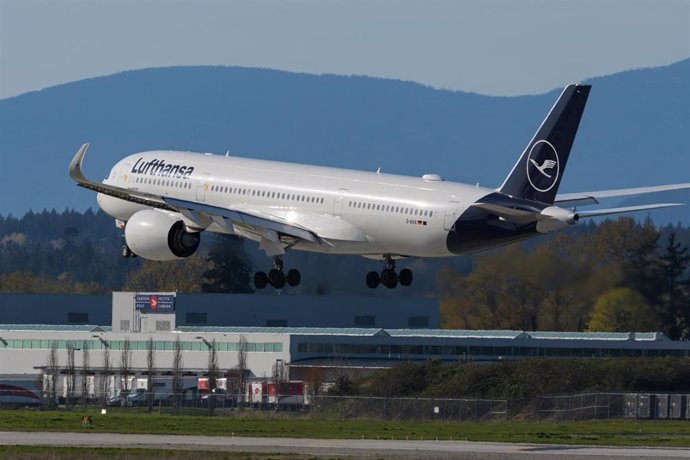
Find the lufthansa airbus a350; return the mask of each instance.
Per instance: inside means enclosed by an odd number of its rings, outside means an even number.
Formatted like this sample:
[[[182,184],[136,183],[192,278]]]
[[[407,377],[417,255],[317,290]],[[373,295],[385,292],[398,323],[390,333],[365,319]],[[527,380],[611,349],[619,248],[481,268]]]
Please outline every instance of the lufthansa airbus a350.
[[[201,233],[205,231],[237,235],[256,241],[273,261],[271,271],[254,274],[254,285],[260,289],[270,285],[278,289],[299,284],[301,277],[298,270],[283,271],[283,257],[289,249],[336,254],[352,254],[382,260],[384,269],[366,274],[366,285],[375,289],[380,283],[389,288],[411,285],[413,276],[409,268],[396,272],[395,260],[411,257],[446,257],[481,251],[569,227],[583,218],[674,206],[679,203],[668,203],[581,211],[574,208],[595,204],[602,198],[690,188],[690,183],[585,193],[557,194],[591,86],[574,84],[566,87],[501,186],[494,189],[446,181],[436,174],[411,177],[218,155],[170,151],[149,151],[128,156],[117,163],[102,183],[89,180],[82,174],[82,162],[89,144],[81,147],[70,164],[69,174],[80,186],[96,191],[99,206],[115,219],[125,238],[122,255],[128,257],[136,255],[152,260],[172,260],[192,256],[199,246]]]

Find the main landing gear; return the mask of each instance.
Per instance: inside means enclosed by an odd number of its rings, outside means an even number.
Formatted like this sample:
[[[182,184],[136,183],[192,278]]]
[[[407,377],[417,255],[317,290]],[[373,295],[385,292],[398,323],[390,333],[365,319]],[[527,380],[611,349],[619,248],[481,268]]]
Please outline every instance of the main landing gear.
[[[123,244],[121,248],[121,256],[124,258],[133,258],[137,257],[137,255],[131,251],[131,249],[126,245],[128,244]]]
[[[395,267],[395,261],[390,257],[386,257],[384,268],[380,274],[374,271],[367,273],[366,278],[366,283],[369,288],[374,289],[378,287],[380,283],[392,290],[394,288],[399,284],[402,286],[410,286],[413,280],[413,275],[411,270],[406,268],[401,270],[399,274],[396,274]]]
[[[283,270],[283,262],[282,257],[277,256],[273,258],[273,268],[267,273],[260,271],[255,273],[253,280],[254,282],[254,286],[258,289],[264,289],[268,284],[277,289],[282,289],[286,283],[291,287],[295,287],[299,285],[301,281],[301,273],[296,269],[289,269],[286,276]]]

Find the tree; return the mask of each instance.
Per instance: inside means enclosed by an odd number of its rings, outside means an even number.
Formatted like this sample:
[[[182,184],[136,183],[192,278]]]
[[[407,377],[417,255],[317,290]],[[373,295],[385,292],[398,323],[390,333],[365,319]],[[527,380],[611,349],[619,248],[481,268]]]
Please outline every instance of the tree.
[[[283,361],[284,360],[279,359],[274,363],[272,371],[272,381],[275,393],[275,400],[276,404],[280,404],[280,397],[286,395],[288,391],[288,370]]]
[[[203,275],[206,280],[202,286],[203,292],[232,293],[253,293],[251,276],[252,270],[252,265],[249,258],[244,249],[244,244],[240,237],[217,234],[206,260],[212,265]]]
[[[244,400],[244,396],[246,392],[246,382],[248,366],[247,361],[247,350],[248,352],[247,340],[244,335],[240,335],[237,354],[237,364],[232,375],[235,379],[233,385],[235,393],[237,396],[241,407]]]
[[[126,406],[126,398],[130,390],[130,381],[129,377],[132,371],[132,353],[130,340],[127,336],[123,341],[123,345],[120,357],[120,374],[122,381],[121,393],[123,406]]]
[[[182,344],[178,335],[173,345],[173,364],[172,368],[173,380],[173,386],[175,409],[176,414],[179,414],[181,408],[183,387],[182,375],[183,373],[183,367]]]
[[[674,339],[682,338],[687,340],[690,335],[690,300],[685,289],[687,284],[683,282],[683,276],[688,270],[690,262],[690,255],[687,247],[676,241],[676,235],[674,231],[669,235],[667,244],[663,253],[659,258],[658,280],[659,290],[659,301],[658,310],[664,324],[664,332]]]
[[[154,383],[155,363],[155,359],[154,342],[152,337],[149,337],[146,344],[147,354],[146,363],[147,361],[147,402],[148,412],[151,413],[152,411],[154,395]]]
[[[85,340],[82,345],[82,357],[81,380],[81,393],[82,403],[86,404],[89,397],[89,389],[88,380],[90,372],[90,361],[89,346],[89,342]]]
[[[128,279],[123,288],[132,291],[165,291],[188,292],[201,292],[204,274],[209,268],[209,264],[202,256],[195,254],[188,258],[177,261],[160,261],[144,260],[138,269],[130,273]]]
[[[213,414],[215,403],[215,395],[217,386],[218,372],[218,360],[216,342],[215,337],[210,344],[209,349],[207,374],[208,372],[208,405],[209,415]]]
[[[59,365],[57,347],[57,341],[53,340],[51,343],[48,359],[46,376],[46,380],[44,384],[45,392],[48,399],[48,408],[52,410],[55,408],[57,393],[57,388],[59,369]]]
[[[658,321],[642,295],[628,288],[615,288],[600,296],[595,305],[593,314],[587,329],[591,332],[639,332],[656,331],[658,327]]]
[[[75,363],[75,350],[74,343],[68,340],[67,345],[67,370],[65,384],[65,401],[67,408],[71,407],[72,399],[74,395],[75,389],[76,368]]]
[[[110,388],[111,367],[110,356],[109,344],[104,342],[103,355],[103,366],[100,391],[101,403],[102,406],[105,407],[107,400]]]

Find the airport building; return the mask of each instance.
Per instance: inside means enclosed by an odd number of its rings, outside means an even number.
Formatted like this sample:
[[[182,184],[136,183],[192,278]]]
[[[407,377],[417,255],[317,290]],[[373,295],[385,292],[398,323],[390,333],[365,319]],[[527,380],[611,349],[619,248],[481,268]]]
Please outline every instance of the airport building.
[[[355,377],[404,362],[422,362],[434,358],[447,362],[485,362],[542,357],[641,357],[690,356],[690,342],[672,340],[660,333],[597,333],[445,330],[439,328],[438,306],[435,300],[395,300],[289,296],[186,295],[171,293],[143,293],[117,292],[112,295],[109,316],[101,305],[102,299],[89,296],[27,296],[20,308],[21,296],[3,297],[0,312],[4,324],[0,325],[0,380],[21,379],[36,381],[47,365],[52,348],[56,348],[59,373],[68,372],[68,356],[72,354],[75,369],[81,370],[86,359],[89,373],[97,377],[109,367],[110,373],[117,373],[126,348],[131,350],[130,374],[143,377],[147,369],[148,341],[152,341],[156,373],[169,376],[177,341],[182,351],[184,374],[190,378],[203,377],[208,368],[210,349],[215,343],[220,373],[237,368],[241,349],[245,350],[247,380],[270,380],[277,363],[284,365],[291,380],[306,380],[317,371],[324,382],[344,373]],[[78,324],[83,320],[94,318],[96,324]]]

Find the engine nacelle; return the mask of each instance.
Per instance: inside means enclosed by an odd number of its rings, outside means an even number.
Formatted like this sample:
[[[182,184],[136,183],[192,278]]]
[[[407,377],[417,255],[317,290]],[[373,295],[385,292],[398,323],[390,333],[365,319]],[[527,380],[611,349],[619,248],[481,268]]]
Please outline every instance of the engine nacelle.
[[[541,215],[542,219],[537,222],[536,228],[539,233],[548,233],[565,228],[578,222],[580,216],[576,213],[557,206],[551,206],[542,210]]]
[[[148,209],[136,212],[126,223],[125,232],[126,243],[133,253],[146,259],[163,261],[168,260],[174,260],[189,257],[196,251],[200,243],[200,233],[187,231],[181,218],[165,212]]]

